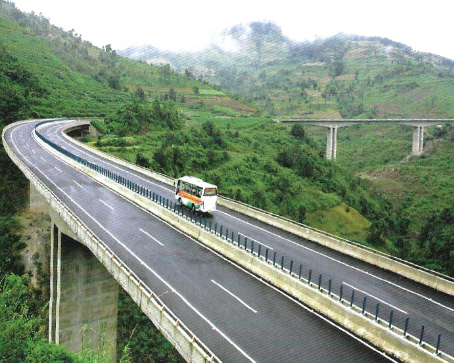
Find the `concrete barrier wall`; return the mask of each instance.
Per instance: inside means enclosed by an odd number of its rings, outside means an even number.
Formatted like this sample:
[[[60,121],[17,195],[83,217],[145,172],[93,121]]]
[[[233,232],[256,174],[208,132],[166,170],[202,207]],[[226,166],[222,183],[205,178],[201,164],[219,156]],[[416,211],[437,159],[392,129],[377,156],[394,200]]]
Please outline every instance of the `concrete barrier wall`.
[[[303,225],[298,224],[291,221],[274,216],[246,205],[241,204],[224,198],[219,203],[231,209],[255,218],[266,223],[293,233],[297,235],[353,257],[384,269],[392,271],[405,277],[448,294],[454,295],[454,282],[447,276],[443,276],[422,268],[418,268],[415,266],[382,254],[376,251],[368,249],[352,244],[347,241]]]
[[[245,204],[240,203],[224,197],[220,197],[217,202],[223,206],[251,217],[268,224],[285,230],[307,239],[371,264],[396,273],[442,292],[449,294],[454,296],[454,280],[448,277],[395,258],[377,251],[360,246],[351,242],[324,232],[263,211]],[[76,142],[82,147],[103,157],[141,173],[166,184],[173,186],[174,179],[159,173],[154,172],[105,153],[71,139]]]
[[[68,209],[50,189],[45,186],[13,152],[5,141],[4,134],[10,128],[20,123],[29,122],[23,121],[5,127],[2,134],[3,145],[8,155],[30,181],[36,189],[47,201],[49,205],[64,222],[74,233],[78,241],[87,246],[90,250],[106,268],[110,273],[140,306],[142,310],[155,324],[180,353],[187,362],[221,362],[160,300],[149,288],[145,286],[125,264],[101,241]]]
[[[403,331],[395,327],[390,328],[380,319],[377,323],[371,314],[362,314],[361,309],[355,306],[351,308],[345,301],[339,301],[339,297],[334,294],[328,295],[326,290],[318,290],[318,287],[304,279],[299,280],[297,276],[276,266],[253,253],[237,246],[233,243],[194,223],[168,209],[93,171],[61,155],[59,156],[75,167],[149,211],[220,254],[233,261],[309,306],[318,312],[362,338],[370,342],[384,352],[404,362],[454,362],[454,358],[442,353],[435,355],[435,348],[425,343],[420,346],[417,338],[410,335],[403,336]],[[153,316],[152,320],[157,319],[159,316]]]

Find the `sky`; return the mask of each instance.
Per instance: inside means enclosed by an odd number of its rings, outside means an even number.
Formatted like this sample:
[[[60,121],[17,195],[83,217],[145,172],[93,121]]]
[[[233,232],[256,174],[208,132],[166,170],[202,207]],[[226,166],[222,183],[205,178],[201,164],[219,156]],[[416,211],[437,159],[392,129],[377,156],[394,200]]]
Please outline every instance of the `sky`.
[[[452,0],[411,1],[405,0],[310,0],[275,0],[271,1],[241,0],[216,1],[210,0],[126,0],[76,0],[72,1],[52,0],[12,0],[19,9],[26,12],[42,13],[54,25],[68,31],[72,29],[84,39],[100,47],[111,43],[113,49],[121,50],[130,46],[151,45],[163,50],[201,50],[212,42],[215,34],[240,23],[246,24],[253,21],[271,21],[282,28],[283,35],[295,41],[313,40],[319,37],[323,38],[340,33],[384,37],[410,46],[417,51],[434,53],[454,60],[454,49],[452,21]]]

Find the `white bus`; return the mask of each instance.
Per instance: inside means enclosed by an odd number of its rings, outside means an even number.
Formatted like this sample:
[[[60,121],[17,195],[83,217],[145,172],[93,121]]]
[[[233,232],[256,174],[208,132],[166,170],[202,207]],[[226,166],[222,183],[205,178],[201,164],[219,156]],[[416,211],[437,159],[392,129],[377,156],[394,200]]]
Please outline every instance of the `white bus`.
[[[200,179],[190,176],[185,176],[175,180],[175,201],[195,211],[207,212],[209,213],[216,210],[217,196],[217,186],[207,183]]]

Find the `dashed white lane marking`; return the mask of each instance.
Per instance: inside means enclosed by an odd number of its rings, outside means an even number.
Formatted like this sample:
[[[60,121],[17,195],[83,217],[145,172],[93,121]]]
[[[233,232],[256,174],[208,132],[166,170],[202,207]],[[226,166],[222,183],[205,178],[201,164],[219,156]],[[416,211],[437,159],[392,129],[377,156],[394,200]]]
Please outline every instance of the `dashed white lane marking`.
[[[162,246],[164,246],[164,244],[162,243],[154,237],[147,232],[140,228],[139,230],[146,235],[155,242]]]
[[[111,209],[113,212],[114,210],[114,208],[113,207],[109,205],[105,202],[103,200],[99,199],[99,201],[107,207]]]
[[[251,307],[242,300],[237,296],[218,283],[216,281],[212,280],[210,281],[213,283],[238,301],[247,308],[255,313],[257,313],[257,311]]]

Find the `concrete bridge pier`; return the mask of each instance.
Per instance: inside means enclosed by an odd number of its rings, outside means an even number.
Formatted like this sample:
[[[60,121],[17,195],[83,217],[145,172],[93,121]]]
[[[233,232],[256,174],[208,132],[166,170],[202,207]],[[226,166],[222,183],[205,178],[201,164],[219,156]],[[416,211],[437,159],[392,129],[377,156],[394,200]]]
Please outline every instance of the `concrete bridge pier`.
[[[102,351],[110,357],[109,361],[116,361],[117,319],[117,312],[119,285],[88,248],[84,246],[69,234],[63,233],[68,231],[52,218],[51,238],[50,279],[49,328],[49,340],[62,345],[72,351],[78,352],[84,349],[89,348],[95,351]]]
[[[413,138],[412,151],[412,155],[421,155],[423,152],[423,142],[424,130],[424,126],[417,125],[413,125]]]
[[[327,137],[327,141],[326,158],[329,160],[336,159],[337,141],[337,131],[338,127],[336,126],[331,126],[329,127],[328,128]]]
[[[47,210],[51,218],[50,259],[50,290],[49,313],[49,341],[64,345],[67,349],[76,352],[89,348],[97,352],[103,352],[111,362],[116,362],[117,320],[119,285],[114,278],[88,248],[79,242],[77,236],[59,215],[47,204]],[[46,201],[31,183],[30,192],[30,208],[34,210],[45,211]]]

